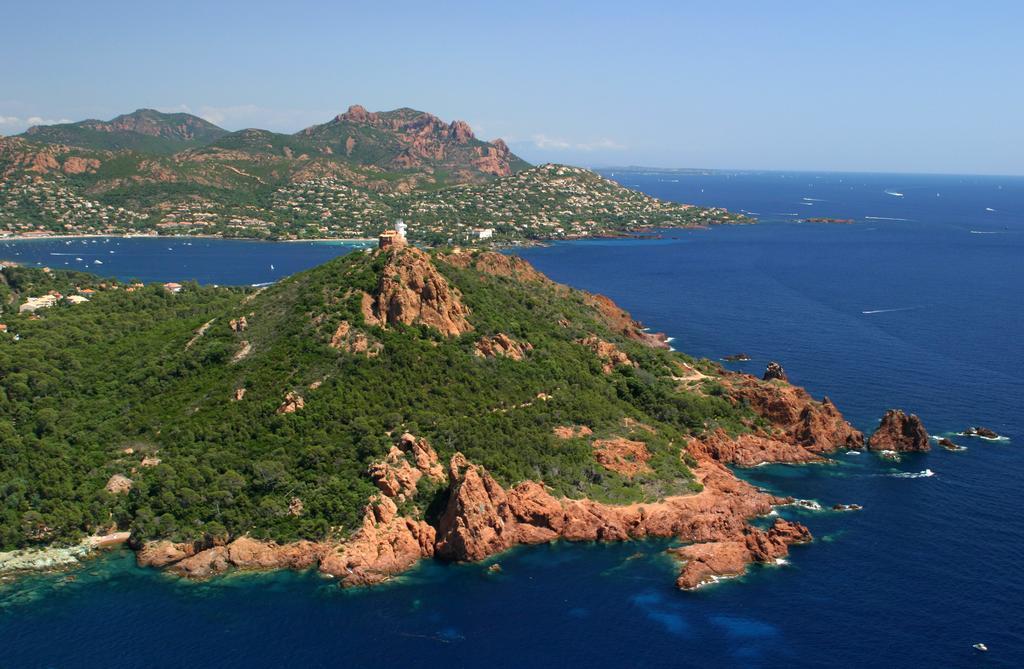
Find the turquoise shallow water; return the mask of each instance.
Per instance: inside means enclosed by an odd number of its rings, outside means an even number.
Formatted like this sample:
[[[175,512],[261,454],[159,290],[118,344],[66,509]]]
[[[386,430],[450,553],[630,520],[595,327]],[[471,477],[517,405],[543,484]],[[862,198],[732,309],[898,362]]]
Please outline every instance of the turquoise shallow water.
[[[756,373],[772,358],[816,395],[828,393],[860,429],[870,430],[884,410],[894,405],[918,412],[934,434],[952,433],[970,424],[986,425],[1010,437],[1005,443],[953,437],[970,448],[962,454],[937,451],[890,464],[869,455],[839,455],[835,466],[760,467],[741,474],[764,487],[823,503],[856,502],[866,507],[859,513],[783,511],[809,525],[818,541],[795,549],[784,566],[756,568],[745,578],[690,594],[673,590],[674,566],[663,556],[664,543],[549,546],[515,550],[499,557],[502,573],[488,576],[483,565],[453,566],[426,564],[392,586],[346,594],[312,574],[243,575],[198,585],[133,568],[125,552],[92,562],[69,583],[63,575],[35,577],[0,587],[0,666],[379,666],[384,662],[423,666],[740,666],[1024,666],[1024,579],[1019,568],[1024,529],[1018,503],[1024,490],[1024,366],[1017,341],[1024,324],[1024,180],[865,176],[851,192],[849,175],[716,175],[685,183],[673,174],[622,178],[659,195],[697,202],[701,188],[727,207],[764,213],[812,196],[820,215],[858,217],[852,226],[805,226],[774,218],[761,226],[669,233],[655,241],[616,240],[558,244],[522,252],[554,279],[608,294],[653,328],[666,331],[680,350],[716,358],[743,350],[754,359],[734,367]],[[307,267],[344,248],[212,241],[204,260],[190,267],[200,281],[254,284],[274,278],[265,267]],[[169,251],[141,246],[152,279],[180,279],[188,248]],[[46,253],[47,241],[16,245],[19,253]],[[105,260],[104,270],[121,275],[137,272]],[[970,649],[977,640],[990,646],[985,656]],[[157,245],[164,240],[120,240]]]

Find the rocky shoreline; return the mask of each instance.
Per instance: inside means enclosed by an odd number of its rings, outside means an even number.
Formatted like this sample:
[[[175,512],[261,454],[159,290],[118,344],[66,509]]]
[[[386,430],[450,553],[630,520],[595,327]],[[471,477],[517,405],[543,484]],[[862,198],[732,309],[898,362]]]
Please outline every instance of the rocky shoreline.
[[[137,565],[192,579],[206,579],[234,571],[315,570],[346,588],[379,584],[405,572],[425,558],[456,562],[478,562],[518,545],[532,545],[557,541],[623,541],[648,538],[675,538],[686,545],[666,551],[680,563],[676,586],[688,590],[743,574],[752,563],[772,564],[788,555],[789,546],[814,540],[806,526],[779,517],[765,530],[750,521],[772,515],[776,507],[798,503],[792,498],[773,495],[738,478],[727,466],[750,467],[768,463],[806,464],[827,461],[827,454],[836,450],[888,447],[903,451],[928,449],[927,435],[917,418],[892,409],[869,440],[847,422],[828,398],[817,402],[806,391],[778,378],[782,366],[774,365],[767,381],[745,374],[726,372],[723,381],[734,401],[746,403],[772,426],[733,437],[718,429],[689,441],[679,457],[688,456],[701,491],[651,502],[617,506],[584,499],[555,498],[540,481],[524,481],[506,489],[485,469],[456,452],[445,467],[427,440],[403,433],[384,459],[373,464],[367,472],[379,491],[366,504],[361,527],[345,539],[280,544],[248,537],[181,544],[166,540],[131,543],[128,532],[89,537],[77,546],[0,554],[0,573],[69,568],[94,555],[99,547],[125,542],[136,552]],[[443,489],[448,502],[433,523],[403,515],[400,509],[409,508],[422,478]],[[836,505],[835,510],[858,510],[855,505]],[[566,426],[567,431],[581,430],[586,426]]]
[[[428,441],[404,433],[385,458],[368,470],[379,491],[366,505],[361,527],[346,540],[281,544],[244,537],[204,545],[155,540],[136,547],[138,565],[160,568],[181,577],[203,579],[238,570],[314,569],[346,588],[379,584],[408,570],[424,558],[463,563],[483,560],[518,545],[531,545],[557,541],[623,541],[647,538],[676,538],[687,545],[667,551],[680,565],[676,586],[687,591],[728,577],[741,576],[752,563],[772,564],[787,555],[790,546],[814,540],[806,526],[779,518],[766,530],[750,522],[771,515],[776,507],[795,503],[792,498],[775,496],[737,478],[726,465],[753,466],[769,462],[797,464],[828,461],[824,455],[838,449],[864,449],[865,436],[848,424],[828,398],[818,403],[804,390],[777,379],[767,382],[745,374],[729,373],[724,377],[735,401],[746,402],[773,427],[733,438],[718,430],[688,442],[686,452],[695,460],[694,475],[703,488],[697,493],[668,497],[656,502],[616,506],[585,499],[555,498],[541,482],[525,481],[506,489],[484,468],[456,453],[444,468]],[[402,515],[399,509],[416,496],[417,484],[424,478],[447,489],[447,505],[434,523]],[[885,420],[879,434],[887,434],[891,427]],[[857,510],[859,505],[840,505],[842,510]]]
[[[101,535],[93,535],[72,546],[52,546],[41,548],[32,548],[6,552],[0,552],[0,576],[26,572],[55,570],[73,568],[83,561],[94,557],[101,549],[108,548],[126,543],[130,537],[130,532],[124,531]]]

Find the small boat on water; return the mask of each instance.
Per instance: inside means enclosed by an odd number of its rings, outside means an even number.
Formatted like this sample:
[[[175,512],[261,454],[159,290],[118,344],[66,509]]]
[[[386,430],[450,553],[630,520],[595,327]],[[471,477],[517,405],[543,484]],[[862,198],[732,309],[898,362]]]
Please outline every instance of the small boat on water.
[[[974,643],[972,647],[977,650],[981,652],[987,652],[988,650],[987,646],[983,643],[979,642],[980,643]]]

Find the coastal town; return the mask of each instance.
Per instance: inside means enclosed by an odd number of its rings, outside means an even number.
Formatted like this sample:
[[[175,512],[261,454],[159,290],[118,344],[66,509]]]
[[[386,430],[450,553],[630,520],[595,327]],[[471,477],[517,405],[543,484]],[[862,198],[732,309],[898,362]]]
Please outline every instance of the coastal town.
[[[143,211],[104,201],[104,194],[85,195],[62,175],[13,174],[0,179],[0,238],[96,235],[187,235],[280,240],[373,238],[396,217],[409,221],[411,242],[430,244],[503,244],[626,234],[646,229],[687,227],[754,222],[750,218],[719,208],[706,208],[660,200],[623,187],[587,169],[559,165],[543,165],[482,184],[467,185],[407,193],[375,193],[327,176],[286,184],[239,202],[220,200],[213,195],[162,201]]]

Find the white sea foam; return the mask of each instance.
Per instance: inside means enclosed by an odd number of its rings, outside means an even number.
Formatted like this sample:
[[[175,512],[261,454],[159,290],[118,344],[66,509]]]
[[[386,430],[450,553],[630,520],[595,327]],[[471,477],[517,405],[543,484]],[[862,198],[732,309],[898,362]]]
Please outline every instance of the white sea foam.
[[[1000,234],[1004,232],[1005,231],[988,231],[970,230],[971,235],[972,234]]]
[[[996,442],[1001,441],[1010,441],[1009,437],[1003,436],[1002,435],[995,437],[986,437],[981,435],[975,434],[969,434],[962,432],[955,433],[957,436],[973,438],[984,439],[983,440]]]
[[[821,511],[822,507],[820,503],[814,500],[800,499],[795,499],[791,504],[794,506],[798,506],[802,508],[814,511]]]
[[[775,563],[776,565],[781,566],[788,565],[789,561],[783,558],[776,558]]]
[[[846,452],[847,455],[859,455],[861,454],[860,451],[851,450]]]
[[[911,479],[931,477],[935,475],[934,471],[930,469],[926,469],[920,472],[902,472],[890,474],[891,477],[900,478],[906,478]]]
[[[826,201],[826,200],[818,198],[804,197],[803,196],[802,200],[810,202],[822,202]]]

